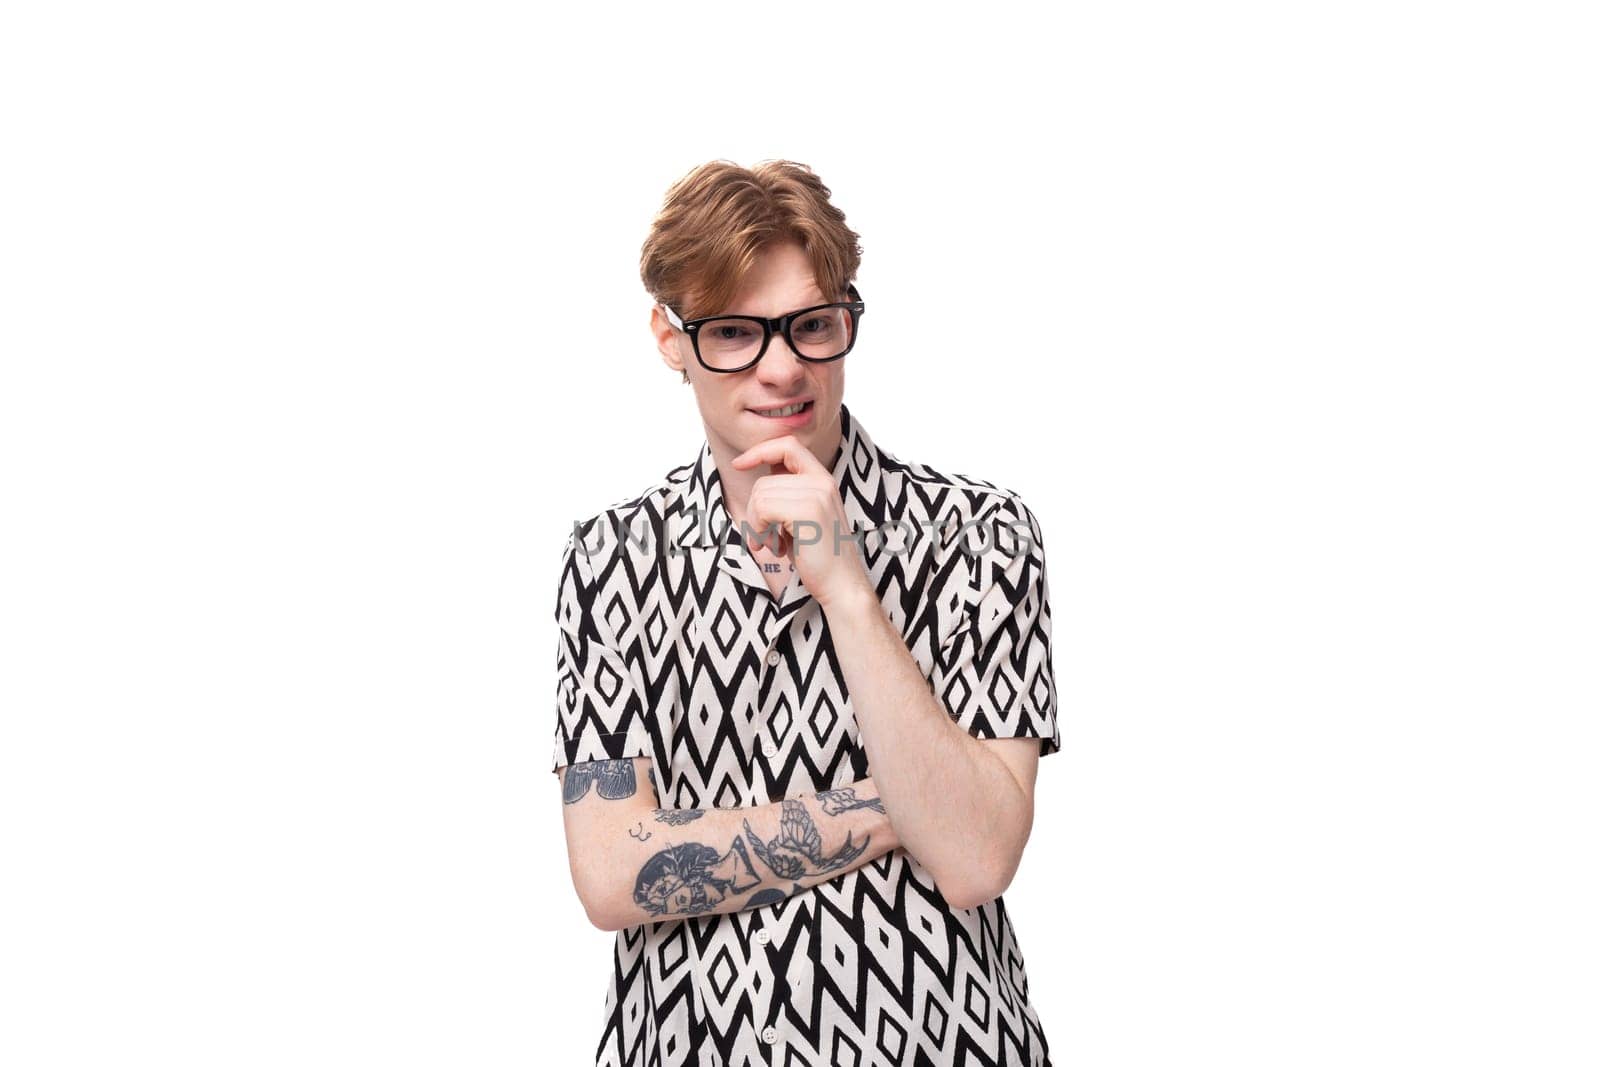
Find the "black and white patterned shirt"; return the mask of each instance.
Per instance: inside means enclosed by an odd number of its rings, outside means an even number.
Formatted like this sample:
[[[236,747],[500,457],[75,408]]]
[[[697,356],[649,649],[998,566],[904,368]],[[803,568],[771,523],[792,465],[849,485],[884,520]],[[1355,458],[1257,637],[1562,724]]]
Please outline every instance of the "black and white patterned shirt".
[[[663,808],[741,807],[778,802],[787,795],[843,787],[871,774],[822,610],[796,576],[774,597],[723,507],[720,478],[708,443],[695,460],[670,470],[656,486],[577,525],[564,550],[556,615],[559,628],[555,768],[581,761],[651,757],[653,783]],[[952,908],[917,859],[900,848],[764,908],[644,924],[617,931],[598,1065],[1047,1065],[1047,1041],[1030,1000],[1022,955],[1003,896],[971,909]],[[1059,750],[1048,592],[1040,527],[1014,491],[905,461],[874,445],[859,421],[841,404],[842,447],[831,468],[868,572],[890,619],[952,717],[978,738],[1039,737],[1042,755]]]

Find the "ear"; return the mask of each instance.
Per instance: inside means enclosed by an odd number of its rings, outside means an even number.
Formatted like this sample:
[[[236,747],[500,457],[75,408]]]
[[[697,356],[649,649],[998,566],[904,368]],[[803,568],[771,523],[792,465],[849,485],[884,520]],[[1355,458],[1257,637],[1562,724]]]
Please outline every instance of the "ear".
[[[655,339],[660,356],[667,367],[681,374],[686,374],[683,346],[688,341],[681,332],[675,329],[667,319],[659,304],[652,306],[650,321],[650,330]]]

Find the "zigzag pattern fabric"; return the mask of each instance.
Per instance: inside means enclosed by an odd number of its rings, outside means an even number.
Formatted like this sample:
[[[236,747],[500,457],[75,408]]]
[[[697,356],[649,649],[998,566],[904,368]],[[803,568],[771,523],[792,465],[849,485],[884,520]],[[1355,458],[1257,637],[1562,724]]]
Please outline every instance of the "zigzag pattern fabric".
[[[775,597],[723,508],[719,475],[708,442],[694,461],[673,468],[656,485],[576,525],[563,550],[558,596],[557,707],[553,768],[581,761],[647,757],[662,806],[736,808],[777,802],[789,795],[844,787],[872,773],[823,614],[796,573]],[[1048,1065],[1048,1044],[1029,996],[1023,957],[1003,896],[972,909],[952,908],[914,856],[900,849],[768,906],[629,927],[618,932],[596,1063],[604,1067],[902,1065]],[[903,460],[875,445],[858,419],[841,404],[842,443],[831,469],[866,565],[887,614],[953,719],[977,738],[1039,737],[1043,756],[1059,750],[1048,587],[1040,526],[1015,491]]]

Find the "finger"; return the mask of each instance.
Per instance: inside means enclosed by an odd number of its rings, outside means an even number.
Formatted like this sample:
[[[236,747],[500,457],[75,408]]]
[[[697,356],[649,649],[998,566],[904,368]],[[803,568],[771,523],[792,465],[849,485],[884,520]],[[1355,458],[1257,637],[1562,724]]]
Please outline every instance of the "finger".
[[[791,483],[791,488],[761,486],[760,492],[753,492],[748,505],[748,520],[754,528],[760,529],[776,524],[791,526],[796,520],[825,525],[829,514],[826,492],[807,482]]]
[[[771,464],[775,473],[782,471],[798,474],[828,473],[815,456],[792,434],[760,442],[733,459],[731,464],[738,470],[761,463]]]
[[[813,492],[826,487],[813,475],[790,473],[782,468],[769,465],[768,470],[776,472],[761,474],[752,484],[752,493],[791,495],[796,493]]]
[[[753,509],[747,518],[750,528],[750,532],[744,535],[744,540],[747,551],[754,553],[761,545],[776,553],[780,551],[784,519],[766,509]]]

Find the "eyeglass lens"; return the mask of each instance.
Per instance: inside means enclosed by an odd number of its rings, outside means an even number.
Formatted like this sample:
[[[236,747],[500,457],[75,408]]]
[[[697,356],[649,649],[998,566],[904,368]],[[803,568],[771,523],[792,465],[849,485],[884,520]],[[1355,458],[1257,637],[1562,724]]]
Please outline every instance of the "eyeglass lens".
[[[752,361],[761,349],[764,333],[762,324],[749,318],[721,318],[704,322],[697,332],[700,357],[711,367],[730,369],[740,367]],[[790,329],[796,354],[810,359],[829,359],[850,348],[853,320],[848,310],[843,308],[823,308],[790,322]]]

